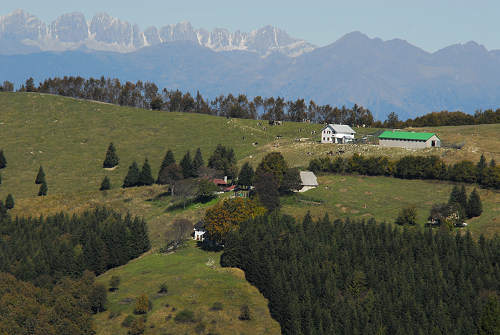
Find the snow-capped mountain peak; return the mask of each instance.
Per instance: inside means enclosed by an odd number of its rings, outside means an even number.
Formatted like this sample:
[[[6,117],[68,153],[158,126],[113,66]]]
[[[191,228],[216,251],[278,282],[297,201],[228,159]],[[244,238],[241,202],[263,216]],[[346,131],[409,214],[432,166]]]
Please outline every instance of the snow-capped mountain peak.
[[[203,29],[195,29],[188,21],[166,25],[160,28],[150,27],[141,32],[138,26],[103,13],[96,14],[89,22],[82,13],[72,13],[64,14],[48,25],[41,21],[36,17],[22,10],[17,10],[12,13],[0,18],[0,42],[4,40],[15,41],[22,45],[35,46],[44,51],[61,51],[75,49],[84,46],[92,50],[104,50],[122,52],[132,52],[143,47],[176,41],[191,41],[216,51],[222,51],[243,50],[255,52],[262,56],[266,56],[274,52],[278,52],[291,57],[295,57],[313,50],[315,46],[303,40],[292,38],[284,31],[272,26],[266,26],[248,33],[238,31],[232,32],[226,29],[218,28],[210,32]],[[11,48],[9,53],[13,53]]]

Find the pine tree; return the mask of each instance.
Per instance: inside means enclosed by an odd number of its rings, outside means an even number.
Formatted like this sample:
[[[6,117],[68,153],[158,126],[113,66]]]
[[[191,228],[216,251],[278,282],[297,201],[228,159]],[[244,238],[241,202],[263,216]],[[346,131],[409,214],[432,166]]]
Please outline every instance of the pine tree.
[[[479,194],[475,188],[471,193],[468,200],[467,205],[466,211],[468,219],[469,218],[471,218],[480,216],[482,212],[482,203]]]
[[[144,163],[139,177],[139,181],[138,185],[143,186],[147,185],[152,185],[154,182],[154,178],[152,177],[151,168],[149,164],[148,159],[146,158]]]
[[[162,176],[166,174],[166,169],[173,164],[175,164],[175,159],[172,151],[168,150],[162,162],[161,166],[159,170],[158,177],[156,183],[159,184],[164,184],[164,182],[161,177]]]
[[[495,335],[500,334],[500,304],[497,297],[491,296],[488,301],[484,306],[480,317],[479,324],[479,330],[478,335]]]
[[[487,165],[485,156],[482,154],[480,159],[476,166],[477,170],[477,179],[480,184],[485,177],[487,170]]]
[[[203,158],[202,155],[200,148],[198,148],[196,152],[195,156],[193,160],[193,171],[196,177],[197,176],[199,175],[199,170],[204,164]]]
[[[140,174],[138,166],[136,162],[134,161],[130,166],[128,170],[127,176],[125,177],[122,188],[133,187],[138,186]]]
[[[38,173],[35,180],[35,184],[39,185],[44,183],[45,181],[46,183],[45,174],[42,166],[40,166]]]
[[[0,220],[1,220],[6,217],[7,217],[7,209],[2,200],[0,200]]]
[[[460,191],[457,185],[455,185],[452,190],[450,194],[450,195],[448,203],[450,205],[455,204],[459,204],[460,195]]]
[[[119,163],[119,159],[116,153],[116,150],[113,143],[111,142],[107,150],[105,159],[103,163],[103,168],[112,168],[118,165]]]
[[[48,191],[48,187],[45,181],[43,181],[39,189],[38,196],[46,196]]]
[[[8,195],[5,201],[5,207],[9,210],[14,208],[15,204],[14,198],[13,198],[12,194],[8,194]]]
[[[182,170],[183,177],[185,178],[189,178],[193,176],[193,163],[191,159],[190,153],[188,150],[180,162],[180,166]]]
[[[465,210],[467,207],[467,195],[466,190],[464,185],[462,185],[458,194],[458,203],[461,207],[461,208]]]
[[[105,176],[101,183],[100,189],[99,189],[100,191],[109,190],[111,189],[111,185],[110,180],[108,176]]]
[[[489,166],[492,167],[496,167],[496,162],[493,158],[490,162]]]
[[[7,164],[7,161],[4,154],[3,150],[0,150],[0,169],[6,168]]]
[[[247,161],[242,167],[239,174],[238,179],[238,185],[249,187],[253,185],[254,177],[255,173],[253,169],[250,164]]]

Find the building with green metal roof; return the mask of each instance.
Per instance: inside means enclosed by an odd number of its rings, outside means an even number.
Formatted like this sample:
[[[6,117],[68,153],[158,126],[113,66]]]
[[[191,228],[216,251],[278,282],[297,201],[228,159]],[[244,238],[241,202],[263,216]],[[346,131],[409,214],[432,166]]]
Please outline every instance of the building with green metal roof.
[[[414,149],[418,149],[430,147],[441,147],[441,141],[439,137],[434,133],[415,132],[399,131],[393,130],[391,131],[385,131],[378,136],[380,146],[393,147],[400,147]]]

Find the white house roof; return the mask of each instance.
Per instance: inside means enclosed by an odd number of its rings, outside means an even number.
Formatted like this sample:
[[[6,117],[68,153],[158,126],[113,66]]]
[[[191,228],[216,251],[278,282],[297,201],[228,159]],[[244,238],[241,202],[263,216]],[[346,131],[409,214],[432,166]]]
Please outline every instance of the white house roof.
[[[310,171],[301,171],[300,174],[301,179],[303,187],[304,186],[317,186],[319,185],[317,181],[317,179],[314,173]]]
[[[323,129],[323,130],[329,127],[330,128],[336,133],[350,133],[355,134],[356,132],[348,125],[329,124]]]

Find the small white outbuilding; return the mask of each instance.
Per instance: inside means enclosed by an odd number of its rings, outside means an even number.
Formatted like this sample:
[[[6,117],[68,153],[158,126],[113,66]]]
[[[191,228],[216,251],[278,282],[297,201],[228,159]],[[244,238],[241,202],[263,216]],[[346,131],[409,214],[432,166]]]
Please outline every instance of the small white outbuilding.
[[[300,174],[301,181],[302,183],[302,187],[299,191],[300,193],[305,192],[311,189],[315,188],[319,185],[316,177],[314,173],[310,171],[301,171]]]

